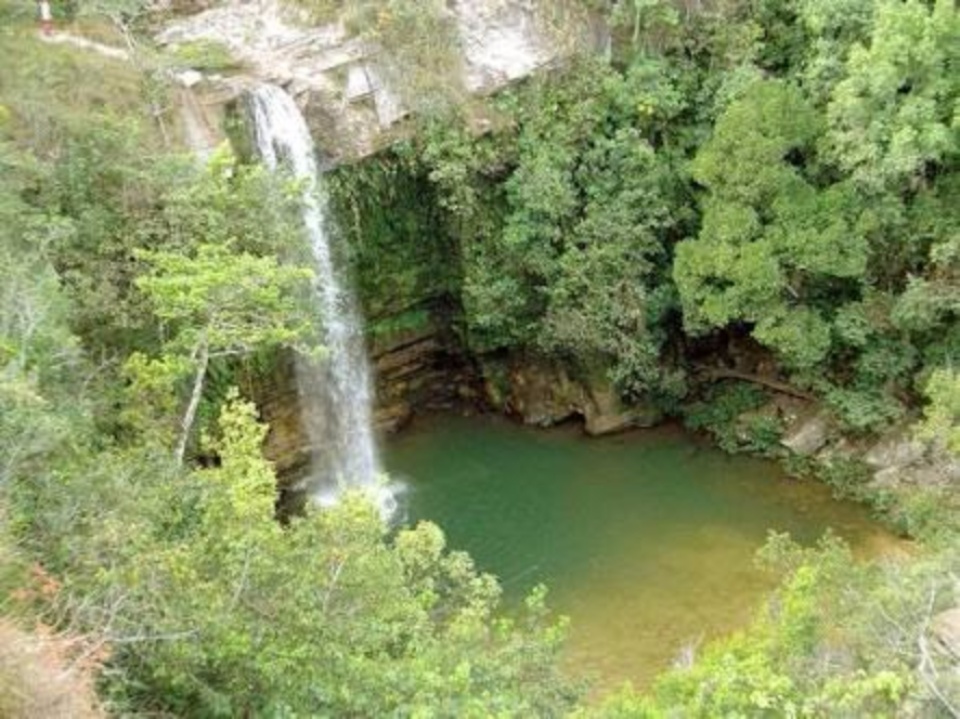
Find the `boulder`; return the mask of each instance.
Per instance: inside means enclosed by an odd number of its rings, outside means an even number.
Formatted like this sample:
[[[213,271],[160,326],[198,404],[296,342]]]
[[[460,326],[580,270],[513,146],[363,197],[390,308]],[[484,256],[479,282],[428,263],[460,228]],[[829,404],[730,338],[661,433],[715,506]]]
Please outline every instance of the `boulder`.
[[[663,420],[661,411],[646,405],[629,405],[624,403],[610,382],[603,378],[588,380],[572,376],[565,366],[537,357],[517,355],[506,359],[485,359],[482,363],[486,400],[497,410],[518,416],[525,424],[548,427],[576,417],[583,418],[586,433],[595,436],[610,434],[634,427],[651,427]]]
[[[799,421],[793,429],[786,433],[780,443],[795,454],[802,456],[812,456],[824,447],[830,439],[830,423],[826,413],[820,412],[804,420]]]
[[[394,433],[400,430],[412,419],[414,412],[413,408],[407,401],[399,400],[388,404],[382,404],[375,408],[373,415],[373,423],[379,433]]]
[[[893,489],[907,485],[922,487],[942,487],[960,481],[960,462],[951,457],[934,454],[912,464],[887,466],[877,470],[874,474],[871,484],[876,488],[883,489]]]
[[[901,483],[903,478],[904,470],[898,467],[888,467],[875,472],[869,485],[876,489],[896,489]]]
[[[545,427],[554,425],[582,413],[582,408],[584,399],[582,389],[577,383],[572,380],[564,368],[546,362],[531,361],[513,364],[509,372],[509,389],[505,409],[519,415],[526,424]]]
[[[640,405],[625,405],[613,387],[608,383],[588,387],[586,393],[588,401],[584,403],[583,412],[586,433],[593,436],[607,435],[636,427],[652,427],[662,422],[662,413],[656,408]]]
[[[914,439],[910,424],[893,429],[871,445],[861,448],[858,455],[874,472],[871,485],[879,489],[895,489],[906,486],[923,487],[943,487],[960,481],[960,459],[935,442],[927,444]]]
[[[863,461],[877,470],[893,467],[906,467],[917,464],[923,460],[927,452],[927,446],[911,437],[906,431],[886,436],[869,449],[863,456]]]
[[[175,79],[180,85],[188,89],[193,87],[204,80],[203,74],[195,70],[190,69],[176,74]]]

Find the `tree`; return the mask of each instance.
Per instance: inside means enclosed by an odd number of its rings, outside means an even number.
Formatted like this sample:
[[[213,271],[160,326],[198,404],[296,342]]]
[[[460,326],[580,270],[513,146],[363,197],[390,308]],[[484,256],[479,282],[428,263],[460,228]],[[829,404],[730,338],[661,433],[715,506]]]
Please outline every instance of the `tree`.
[[[670,205],[676,194],[676,184],[669,165],[634,128],[625,127],[581,152],[576,184],[583,200],[552,272],[545,291],[546,305],[536,342],[544,350],[610,366],[612,378],[623,393],[635,396],[664,390],[665,374],[660,362],[660,353],[667,340],[664,319],[676,306],[675,294],[664,271],[668,259],[666,239],[679,220]]]
[[[873,192],[888,188],[901,191],[913,188],[938,167],[956,158],[959,149],[956,108],[960,92],[960,85],[955,68],[960,59],[960,16],[951,0],[938,0],[931,6],[918,0],[903,3],[879,1],[869,43],[853,47],[846,65],[846,77],[835,86],[828,106],[829,130],[823,141],[831,156],[858,184]]]
[[[32,183],[38,169],[0,137],[0,266],[5,268],[0,281],[0,458],[0,490],[6,491],[10,482],[34,463],[41,460],[73,431],[73,421],[83,410],[76,407],[71,411],[57,405],[68,383],[66,377],[72,375],[70,390],[76,398],[78,392],[76,372],[81,355],[78,343],[67,327],[67,305],[51,262],[51,246],[71,230],[69,223],[45,216],[22,201],[21,195]]]
[[[909,240],[923,250],[922,260],[914,264],[914,271],[907,276],[905,289],[898,297],[893,313],[893,319],[897,327],[914,334],[916,344],[927,346],[928,355],[932,346],[941,346],[933,363],[951,359],[960,349],[960,338],[956,337],[956,321],[960,314],[960,207],[956,201],[960,186],[960,176],[949,174],[918,195],[908,207],[908,224]]]
[[[805,176],[805,162],[820,131],[819,117],[795,87],[779,81],[760,81],[753,85],[721,115],[710,141],[699,151],[693,163],[694,178],[707,189],[700,234],[679,244],[673,272],[683,305],[685,329],[694,334],[745,322],[755,338],[777,352],[787,364],[799,370],[812,367],[826,358],[831,343],[828,313],[831,303],[844,296],[844,287],[856,291],[866,271],[867,243],[857,226],[860,207],[857,197],[844,182],[820,189]]]
[[[953,453],[960,454],[960,372],[951,368],[934,370],[925,388],[925,394],[929,402],[925,410],[924,420],[919,424],[919,433],[922,438],[941,444]]]
[[[142,251],[140,257],[150,269],[136,283],[147,296],[159,319],[168,325],[170,336],[162,348],[160,358],[146,363],[140,355],[134,355],[129,366],[139,373],[158,373],[148,381],[173,383],[188,373],[193,373],[192,389],[181,422],[175,454],[178,463],[183,460],[202,394],[207,371],[212,360],[240,356],[261,348],[293,344],[305,337],[310,324],[298,299],[298,292],[310,278],[310,272],[298,267],[282,266],[276,258],[257,257],[245,252],[234,253],[230,245],[197,244],[192,256],[162,251]]]

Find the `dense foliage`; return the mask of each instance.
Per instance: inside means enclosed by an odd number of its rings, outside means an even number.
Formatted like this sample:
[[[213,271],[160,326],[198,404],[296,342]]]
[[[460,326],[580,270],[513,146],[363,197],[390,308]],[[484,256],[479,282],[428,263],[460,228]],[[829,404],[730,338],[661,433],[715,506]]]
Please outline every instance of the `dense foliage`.
[[[452,293],[463,306],[467,338],[476,351],[511,349],[556,355],[572,363],[607,372],[625,396],[652,398],[671,406],[688,392],[701,348],[726,344],[736,351],[764,352],[794,386],[820,395],[851,431],[879,431],[917,406],[929,376],[957,356],[958,344],[956,273],[958,128],[956,123],[958,19],[952,4],[857,2],[835,5],[811,1],[727,4],[680,16],[673,8],[652,3],[619,3],[613,15],[615,44],[612,63],[584,57],[550,76],[530,81],[462,118],[430,114],[423,131],[403,156],[407,174],[433,182],[451,246],[459,253],[462,282]]]
[[[100,694],[110,711],[198,716],[558,716],[574,711],[621,716],[957,715],[956,660],[927,644],[932,616],[957,603],[953,488],[916,493],[901,525],[933,546],[914,561],[864,566],[831,539],[814,552],[773,537],[765,555],[782,571],[783,585],[753,626],[667,676],[645,697],[624,690],[599,708],[576,709],[578,692],[557,668],[563,623],[549,619],[539,590],[515,619],[503,618],[496,581],[444,546],[443,532],[429,524],[390,533],[362,497],[279,524],[275,519],[276,476],[259,453],[264,430],[234,388],[284,349],[315,350],[316,328],[302,301],[309,280],[293,187],[222,150],[205,168],[175,151],[176,119],[147,41],[128,64],[34,38],[21,6],[0,0],[0,572],[0,611],[25,625],[39,620],[75,639],[85,661],[76,700],[89,706],[89,666],[101,664]],[[543,3],[543,27],[560,43],[567,19],[600,12],[614,28],[609,53],[589,53],[577,37],[571,61],[484,102],[466,105],[450,61],[456,40],[442,2],[301,1],[316,16],[347,11],[357,33],[394,51],[418,116],[416,133],[375,160],[336,171],[330,189],[376,331],[394,323],[417,325],[439,307],[473,353],[530,352],[612,380],[624,399],[654,402],[713,432],[726,448],[765,452],[778,444],[778,420],[760,413],[764,392],[737,380],[699,383],[703,367],[747,367],[824,404],[849,432],[862,435],[916,416],[919,436],[939,450],[960,450],[960,73],[960,16],[950,0],[762,0],[682,4],[647,0]],[[58,16],[104,17],[129,41],[147,6],[133,0],[58,5]],[[181,47],[173,63],[230,69],[220,47]],[[836,462],[828,479],[839,490],[862,499],[860,467]],[[0,665],[0,681],[25,681]],[[0,632],[22,637],[4,618]]]
[[[89,702],[89,668],[101,663],[101,694],[109,712],[217,716],[550,715],[564,712],[578,696],[555,663],[564,625],[549,618],[538,591],[514,620],[501,616],[496,579],[477,572],[466,555],[446,551],[442,531],[428,523],[391,534],[365,498],[279,523],[276,519],[277,478],[260,453],[265,429],[255,422],[255,410],[231,389],[281,347],[311,351],[316,332],[304,301],[312,273],[300,263],[306,249],[294,200],[298,190],[223,151],[202,167],[167,144],[163,131],[175,127],[175,116],[156,119],[143,102],[142,69],[69,48],[42,45],[17,23],[0,29],[0,54],[13,69],[0,77],[0,256],[4,268],[0,314],[0,609],[27,624],[40,619],[69,634],[70,652],[51,646],[50,663],[69,659],[86,671],[74,679],[75,705]],[[19,674],[0,666],[0,683],[24,700],[9,711],[30,716],[36,672],[26,662]],[[26,658],[33,644],[2,624]],[[53,685],[39,698],[66,702]]]

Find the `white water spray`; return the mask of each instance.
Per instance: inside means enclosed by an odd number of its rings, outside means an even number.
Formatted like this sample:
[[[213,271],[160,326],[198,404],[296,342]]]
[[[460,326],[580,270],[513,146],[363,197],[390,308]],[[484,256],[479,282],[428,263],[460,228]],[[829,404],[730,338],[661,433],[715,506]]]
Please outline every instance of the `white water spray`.
[[[312,465],[308,488],[314,500],[322,505],[333,504],[345,488],[360,488],[370,494],[385,516],[389,516],[395,506],[393,492],[381,482],[381,473],[372,427],[372,381],[364,345],[361,320],[351,293],[340,276],[325,225],[325,203],[320,185],[314,145],[305,120],[291,96],[279,87],[264,85],[251,92],[251,107],[257,147],[265,165],[273,171],[285,166],[302,184],[303,219],[315,266],[314,298],[322,323],[322,343],[327,350],[321,359],[298,357],[297,377],[304,423],[312,446]]]

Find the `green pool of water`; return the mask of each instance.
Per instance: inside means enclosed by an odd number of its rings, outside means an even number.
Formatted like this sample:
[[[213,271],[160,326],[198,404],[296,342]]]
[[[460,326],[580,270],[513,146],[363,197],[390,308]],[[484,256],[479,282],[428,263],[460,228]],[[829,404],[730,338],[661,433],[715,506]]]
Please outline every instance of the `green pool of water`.
[[[753,566],[753,557],[770,530],[787,531],[800,541],[811,544],[829,527],[862,549],[884,536],[860,506],[833,501],[824,486],[790,480],[772,462],[728,456],[673,427],[598,439],[586,438],[574,427],[543,431],[520,426],[499,418],[440,415],[421,420],[387,446],[385,460],[391,474],[409,486],[403,501],[408,521],[433,520],[445,530],[451,547],[468,551],[481,569],[498,575],[509,601],[519,598],[540,581],[549,585],[551,606],[573,620],[566,659],[573,670],[608,688],[628,679],[641,687],[670,664],[684,646],[705,640],[744,625],[770,586],[770,577]]]

